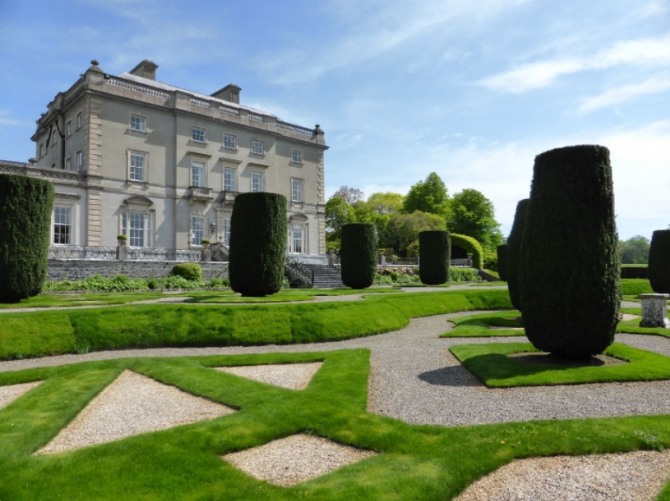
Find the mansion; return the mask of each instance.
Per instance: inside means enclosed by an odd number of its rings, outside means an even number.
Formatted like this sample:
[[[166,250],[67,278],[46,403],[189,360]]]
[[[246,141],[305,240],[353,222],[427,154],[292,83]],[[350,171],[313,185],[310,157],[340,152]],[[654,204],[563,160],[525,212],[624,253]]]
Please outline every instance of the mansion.
[[[0,172],[20,172],[53,181],[56,191],[51,236],[52,250],[111,248],[116,246],[118,235],[126,235],[129,251],[141,249],[151,253],[182,251],[197,255],[208,241],[227,251],[230,235],[230,220],[235,196],[242,192],[267,191],[284,195],[288,200],[287,239],[288,256],[304,262],[320,262],[325,255],[324,153],[327,148],[321,127],[308,128],[282,121],[272,114],[240,104],[240,87],[230,84],[210,95],[185,90],[156,81],[156,64],[145,59],[129,72],[116,76],[105,73],[95,61],[68,90],[58,93],[37,122],[37,129],[32,138],[36,145],[36,158],[25,164],[6,162],[0,164]]]

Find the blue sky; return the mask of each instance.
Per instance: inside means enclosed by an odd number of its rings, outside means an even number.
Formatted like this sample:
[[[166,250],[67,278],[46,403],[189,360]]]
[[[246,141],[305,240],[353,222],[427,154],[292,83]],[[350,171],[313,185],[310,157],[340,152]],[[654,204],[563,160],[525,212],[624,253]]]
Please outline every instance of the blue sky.
[[[24,161],[35,154],[31,138],[36,120],[57,92],[66,90],[95,58],[106,73],[121,74],[146,58],[158,63],[158,80],[207,95],[232,82],[242,87],[241,103],[274,113],[282,119],[309,127],[319,122],[331,148],[326,154],[326,196],[344,184],[361,189],[367,195],[377,191],[407,192],[409,187],[435,170],[445,182],[451,195],[467,187],[479,190],[493,202],[504,236],[509,233],[517,201],[529,195],[534,157],[541,152],[566,145],[596,143],[611,148],[619,235],[625,239],[640,233],[650,239],[652,231],[670,225],[670,0],[480,0],[469,2],[461,0],[241,0],[198,3],[179,0],[0,0],[0,96],[0,159]]]

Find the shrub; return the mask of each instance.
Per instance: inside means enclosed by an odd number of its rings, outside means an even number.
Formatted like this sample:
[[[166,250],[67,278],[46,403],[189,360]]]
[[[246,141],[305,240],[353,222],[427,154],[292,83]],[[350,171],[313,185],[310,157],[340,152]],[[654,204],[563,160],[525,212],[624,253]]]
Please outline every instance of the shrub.
[[[522,311],[522,307],[519,286],[519,279],[520,269],[523,262],[521,255],[522,249],[523,234],[527,216],[529,199],[522,199],[517,204],[514,220],[508,239],[507,262],[507,275],[508,289],[512,303],[517,310]]]
[[[479,269],[483,269],[483,260],[484,252],[480,243],[475,239],[469,236],[458,234],[450,233],[451,249],[452,259],[466,258],[468,253],[472,254],[473,267]]]
[[[670,293],[670,230],[657,230],[653,232],[650,245],[648,267],[649,281],[654,292],[659,293]]]
[[[520,272],[520,286],[524,325],[527,337],[539,349],[569,358],[584,358],[600,353],[613,342],[620,302],[619,276],[620,266],[614,209],[614,198],[608,148],[601,146],[588,145],[561,148],[545,152],[536,157],[531,192],[522,244],[523,266]]]
[[[500,279],[507,282],[507,272],[508,268],[507,263],[507,254],[508,244],[497,245],[496,251],[497,253],[497,269]]]
[[[51,218],[54,195],[53,185],[45,180],[12,175],[0,175],[0,276],[2,280],[0,291],[0,302],[15,302],[39,294],[46,279]]]
[[[282,286],[284,275],[284,267],[287,231],[287,201],[283,195],[263,192],[242,193],[236,197],[231,218],[231,237],[229,257],[229,276],[232,290],[246,296],[264,296],[278,292]]]
[[[481,282],[482,279],[477,270],[473,268],[461,268],[449,267],[449,282]]]
[[[190,281],[202,281],[202,269],[198,263],[178,263],[172,268],[171,275],[176,276],[182,277]]]
[[[431,285],[437,285],[445,283],[448,279],[450,256],[450,244],[449,233],[445,231],[423,231],[419,233],[419,272],[421,280],[424,284]]]
[[[377,239],[374,225],[367,223],[349,223],[342,226],[341,269],[341,274],[344,285],[356,289],[368,288],[373,282],[375,277],[377,256]]]
[[[649,277],[648,272],[648,265],[622,265],[621,272],[621,279],[646,279]]]

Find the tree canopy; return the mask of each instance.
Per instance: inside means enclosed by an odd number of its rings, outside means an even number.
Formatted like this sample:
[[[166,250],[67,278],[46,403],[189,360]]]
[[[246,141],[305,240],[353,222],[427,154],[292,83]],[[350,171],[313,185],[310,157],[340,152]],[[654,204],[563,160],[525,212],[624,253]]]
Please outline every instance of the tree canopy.
[[[619,248],[622,264],[645,264],[648,262],[650,245],[650,240],[644,236],[636,235],[624,241],[619,241]]]
[[[450,232],[467,235],[476,239],[488,250],[492,252],[496,247],[502,243],[502,234],[500,230],[500,225],[495,218],[495,211],[493,203],[480,192],[474,189],[465,189],[453,196],[450,203],[451,209],[447,227]]]
[[[448,215],[449,209],[449,200],[447,190],[445,185],[441,178],[435,172],[431,172],[424,181],[420,181],[412,186],[404,200],[403,207],[404,212],[409,213],[416,211],[421,211],[427,213],[436,214],[444,217]]]

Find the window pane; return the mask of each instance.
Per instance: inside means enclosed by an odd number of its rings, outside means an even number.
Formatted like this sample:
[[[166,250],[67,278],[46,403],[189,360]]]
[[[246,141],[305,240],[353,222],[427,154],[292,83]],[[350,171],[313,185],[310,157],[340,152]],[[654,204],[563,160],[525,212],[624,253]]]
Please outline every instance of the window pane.
[[[224,137],[224,147],[230,149],[236,149],[236,136],[229,134],[225,134]]]
[[[253,172],[252,175],[252,192],[259,192],[263,191],[263,174],[259,172]]]
[[[129,239],[129,245],[132,247],[145,247],[145,213],[137,211],[128,211],[127,218],[128,229],[127,232]]]
[[[301,164],[302,162],[302,151],[300,150],[292,150],[292,162],[295,163]]]
[[[205,140],[205,129],[204,129],[197,127],[193,127],[192,130],[192,140],[200,142],[204,142]]]
[[[72,226],[71,222],[72,212],[72,208],[68,207],[54,206],[54,213],[53,244],[71,244],[71,234]]]
[[[224,218],[223,221],[223,233],[224,243],[225,245],[230,246],[231,231],[230,222],[230,218]]]
[[[191,243],[194,245],[201,245],[202,241],[205,237],[204,224],[204,217],[200,216],[192,216],[191,221]]]
[[[130,160],[129,179],[136,181],[145,181],[145,164],[146,158],[144,154],[132,153],[130,155]]]
[[[292,191],[291,198],[292,202],[302,202],[302,180],[298,180],[294,179],[292,181]]]
[[[235,191],[235,177],[236,171],[232,168],[224,168],[224,191],[228,191],[232,192]]]
[[[294,253],[303,253],[303,229],[302,225],[292,225],[292,232],[293,240],[292,244]]]
[[[141,131],[145,131],[146,129],[146,121],[145,117],[143,117],[135,115],[131,115],[130,127],[132,130]]]
[[[191,186],[201,187],[205,186],[205,179],[204,181],[205,173],[205,164],[201,162],[192,162],[191,167]]]
[[[252,141],[251,146],[251,152],[254,154],[263,155],[264,153],[264,146],[263,142],[259,141]]]

